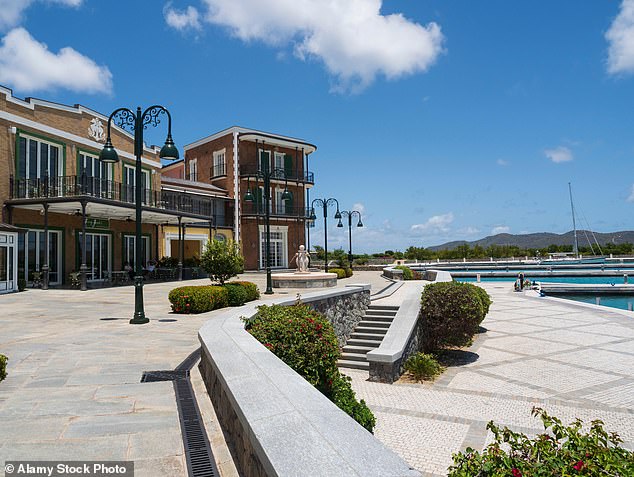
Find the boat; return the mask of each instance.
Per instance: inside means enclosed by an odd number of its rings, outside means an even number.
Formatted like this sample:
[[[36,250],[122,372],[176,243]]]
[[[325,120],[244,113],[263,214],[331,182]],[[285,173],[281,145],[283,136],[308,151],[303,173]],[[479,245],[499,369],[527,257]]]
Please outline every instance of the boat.
[[[573,243],[573,252],[565,252],[549,253],[549,258],[540,261],[540,265],[561,265],[584,264],[599,264],[606,263],[606,256],[600,256],[584,257],[579,254],[577,230],[576,227],[576,217],[574,204],[572,195],[571,182],[568,183],[573,225],[574,242]],[[587,239],[593,251],[592,243]],[[596,245],[600,248],[598,241]]]

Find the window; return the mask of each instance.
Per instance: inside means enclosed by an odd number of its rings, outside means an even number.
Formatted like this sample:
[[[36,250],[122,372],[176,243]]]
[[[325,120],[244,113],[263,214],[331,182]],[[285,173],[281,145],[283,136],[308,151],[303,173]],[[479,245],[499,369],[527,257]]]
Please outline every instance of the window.
[[[260,148],[259,152],[259,156],[258,169],[260,171],[270,170],[271,151],[261,150]]]
[[[282,196],[285,189],[283,188],[277,188],[275,191],[275,210],[277,214],[284,215],[292,215],[293,203],[292,198],[284,200]]]
[[[285,268],[287,265],[287,227],[271,227],[270,238],[270,250],[271,268]],[[266,234],[263,225],[260,228],[260,268],[266,268]]]
[[[111,269],[111,251],[110,244],[111,236],[108,234],[90,233],[86,233],[86,263],[88,271],[87,274],[89,281],[104,280]],[[83,253],[82,249],[83,245],[83,234],[78,231],[77,236],[79,242],[77,249],[79,253],[77,262],[81,263]]]
[[[122,200],[127,202],[134,203],[135,201],[135,191],[136,167],[130,165],[124,164],[123,173],[123,179]],[[143,169],[142,172],[142,203],[146,205],[149,201],[151,189],[150,175],[150,171]]]
[[[45,262],[45,234],[43,230],[30,230],[25,234],[18,235],[18,268],[21,269],[19,278],[25,278],[27,282],[31,282],[33,278],[33,272],[40,272]],[[49,230],[49,280],[51,284],[61,284],[62,278],[61,272],[62,264],[62,235],[61,231],[53,231]]]
[[[225,153],[225,149],[219,151],[215,151],[213,154],[213,172],[212,177],[217,177],[226,176],[226,168]]]
[[[123,264],[128,263],[134,268],[136,263],[136,256],[135,251],[136,237],[133,235],[124,235],[123,240]],[[150,237],[146,236],[142,236],[142,248],[143,266],[146,266],[150,259]]]
[[[84,191],[93,196],[110,198],[112,195],[113,185],[111,181],[112,177],[112,164],[102,163],[97,156],[89,153],[79,152],[79,158],[78,171],[79,181]]]
[[[18,147],[18,155],[17,174],[20,179],[34,179],[43,178],[48,174],[49,177],[60,177],[63,173],[63,169],[61,149],[59,145],[27,136],[20,135]]]
[[[197,181],[198,179],[197,166],[197,158],[196,158],[189,160],[189,173],[187,179],[191,181]]]

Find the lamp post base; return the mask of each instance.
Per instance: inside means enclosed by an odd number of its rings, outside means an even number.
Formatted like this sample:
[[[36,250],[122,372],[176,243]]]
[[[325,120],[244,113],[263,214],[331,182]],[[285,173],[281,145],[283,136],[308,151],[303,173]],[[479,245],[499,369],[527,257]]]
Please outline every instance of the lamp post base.
[[[132,324],[144,324],[149,323],[150,320],[145,316],[143,300],[143,277],[138,275],[134,277],[135,283],[135,312],[132,318],[129,323]]]
[[[149,323],[150,320],[143,314],[136,315],[138,314],[136,312],[134,316],[129,322],[131,324],[144,324]]]

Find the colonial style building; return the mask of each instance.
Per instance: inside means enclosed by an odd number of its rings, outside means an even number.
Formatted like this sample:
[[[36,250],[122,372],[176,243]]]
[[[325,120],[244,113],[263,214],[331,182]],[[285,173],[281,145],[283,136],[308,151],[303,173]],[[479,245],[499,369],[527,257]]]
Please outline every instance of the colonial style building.
[[[132,135],[117,126],[112,128],[112,140],[122,161],[115,165],[101,163],[98,158],[104,142],[107,117],[80,105],[69,106],[32,98],[22,99],[14,97],[11,90],[0,86],[0,206],[2,210],[1,223],[19,227],[27,232],[17,233],[11,228],[5,228],[0,238],[0,267],[6,268],[6,272],[0,272],[0,281],[14,288],[16,284],[2,278],[10,272],[30,282],[39,281],[46,270],[50,285],[64,284],[77,279],[77,272],[84,269],[88,283],[111,279],[112,273],[135,261],[135,160]],[[175,254],[174,241],[186,230],[196,230],[198,252],[212,234],[232,235],[235,203],[221,187],[180,178],[162,178],[158,147],[144,146],[142,164],[143,199],[142,226],[144,250],[142,260],[146,262]]]
[[[316,146],[300,139],[234,126],[184,146],[185,158],[180,167],[181,178],[204,182],[226,191],[233,202],[233,236],[241,242],[247,270],[265,269],[265,220],[264,173],[268,172],[271,178],[269,202],[271,253],[271,267],[276,268],[286,268],[293,265],[288,262],[300,245],[305,244],[306,224],[310,216],[308,197],[310,188],[314,185],[314,174],[308,170],[308,156],[316,150]],[[245,201],[246,191],[251,191],[252,201]],[[166,170],[163,176],[174,173]]]

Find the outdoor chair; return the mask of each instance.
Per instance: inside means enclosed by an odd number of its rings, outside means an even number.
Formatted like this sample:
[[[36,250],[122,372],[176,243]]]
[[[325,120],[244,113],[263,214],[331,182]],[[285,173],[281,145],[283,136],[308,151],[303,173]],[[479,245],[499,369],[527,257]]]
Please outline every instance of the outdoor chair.
[[[42,284],[42,276],[41,272],[33,272],[32,275],[32,288],[36,287],[41,288]]]
[[[69,275],[70,279],[70,283],[72,288],[79,288],[81,285],[80,278],[80,273],[78,272],[71,272]]]

